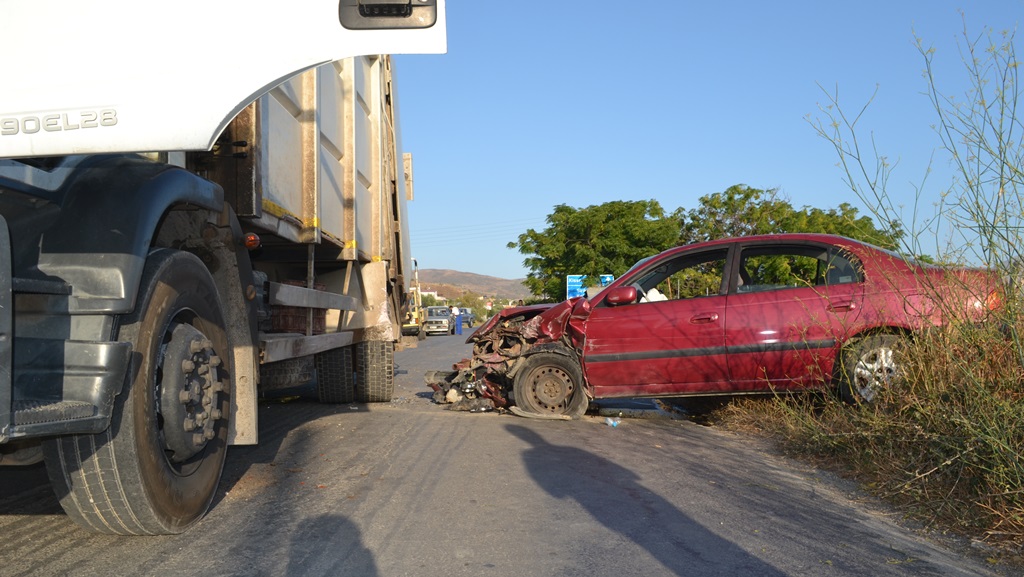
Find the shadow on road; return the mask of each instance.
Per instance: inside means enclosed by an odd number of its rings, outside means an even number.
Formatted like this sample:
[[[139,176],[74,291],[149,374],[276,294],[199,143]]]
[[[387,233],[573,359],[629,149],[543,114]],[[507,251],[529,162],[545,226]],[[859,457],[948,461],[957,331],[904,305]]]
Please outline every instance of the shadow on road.
[[[530,445],[522,454],[523,462],[536,483],[555,498],[574,500],[602,525],[645,549],[664,566],[677,575],[725,576],[756,575],[762,577],[784,577],[783,573],[705,528],[660,496],[644,487],[633,472],[593,453],[569,446],[551,444],[531,429],[518,425],[505,425],[509,432]]]
[[[363,544],[359,528],[347,518],[338,515],[328,514],[301,521],[291,532],[288,562],[285,577],[331,576],[352,575],[371,577],[378,575],[376,563],[371,551]]]

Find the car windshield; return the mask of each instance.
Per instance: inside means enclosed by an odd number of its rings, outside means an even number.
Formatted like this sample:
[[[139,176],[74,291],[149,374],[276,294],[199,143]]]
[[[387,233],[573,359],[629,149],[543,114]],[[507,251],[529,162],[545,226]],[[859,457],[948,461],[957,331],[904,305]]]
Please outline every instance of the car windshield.
[[[449,316],[451,310],[446,307],[428,307],[428,316]]]

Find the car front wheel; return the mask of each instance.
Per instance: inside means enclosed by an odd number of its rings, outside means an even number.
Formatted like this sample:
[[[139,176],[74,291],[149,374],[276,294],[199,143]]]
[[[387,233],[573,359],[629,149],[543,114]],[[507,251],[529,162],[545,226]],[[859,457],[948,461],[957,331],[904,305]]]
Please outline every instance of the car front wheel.
[[[575,419],[580,417],[586,412],[588,401],[582,386],[582,372],[580,366],[574,359],[555,353],[538,353],[527,358],[521,370],[517,373],[513,387],[513,396],[516,404],[522,411],[542,415],[565,415]]]

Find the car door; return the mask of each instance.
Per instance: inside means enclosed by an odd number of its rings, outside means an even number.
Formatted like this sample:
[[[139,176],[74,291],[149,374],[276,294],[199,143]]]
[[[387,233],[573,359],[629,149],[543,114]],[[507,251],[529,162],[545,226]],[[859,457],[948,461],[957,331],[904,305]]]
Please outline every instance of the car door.
[[[762,244],[739,247],[729,298],[725,334],[732,385],[738,391],[798,388],[821,382],[830,373],[840,344],[856,329],[863,299],[863,283],[858,264],[851,256],[830,245],[811,243],[789,244]]]
[[[632,285],[638,288],[638,301],[614,306],[604,301],[595,304],[586,321],[582,349],[582,361],[587,379],[596,397],[653,396],[706,390],[729,378],[725,356],[726,288],[724,273],[728,247],[716,247],[712,250],[671,255],[652,263],[623,280],[621,286]],[[664,300],[654,300],[656,291],[665,296]]]

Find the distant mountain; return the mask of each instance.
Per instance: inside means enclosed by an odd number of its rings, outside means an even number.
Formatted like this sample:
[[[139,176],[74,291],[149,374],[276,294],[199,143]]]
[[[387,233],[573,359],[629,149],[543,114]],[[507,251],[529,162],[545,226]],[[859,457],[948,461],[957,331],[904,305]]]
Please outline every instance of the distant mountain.
[[[456,298],[467,291],[473,292],[483,296],[490,296],[502,299],[527,299],[532,295],[523,283],[524,279],[505,279],[472,273],[443,269],[419,269],[419,279],[423,291],[437,291],[439,295],[448,298]]]

